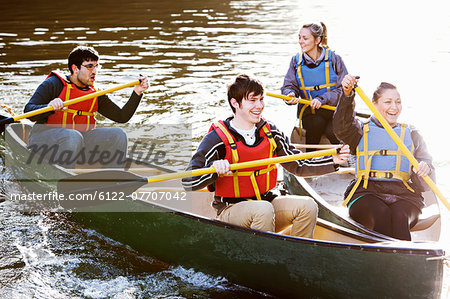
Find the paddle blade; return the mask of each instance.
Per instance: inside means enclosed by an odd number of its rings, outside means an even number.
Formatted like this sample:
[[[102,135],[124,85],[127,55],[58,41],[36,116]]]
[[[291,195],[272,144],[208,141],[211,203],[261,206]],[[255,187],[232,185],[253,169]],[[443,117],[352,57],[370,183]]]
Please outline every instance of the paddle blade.
[[[7,116],[0,115],[0,133],[3,133],[5,130],[5,126],[8,124],[15,122],[14,118],[10,117],[5,117]]]
[[[83,207],[103,204],[115,197],[125,198],[147,183],[147,179],[129,172],[117,170],[106,170],[76,175],[60,180],[57,185],[57,192],[64,195],[64,199],[60,204],[65,208]]]

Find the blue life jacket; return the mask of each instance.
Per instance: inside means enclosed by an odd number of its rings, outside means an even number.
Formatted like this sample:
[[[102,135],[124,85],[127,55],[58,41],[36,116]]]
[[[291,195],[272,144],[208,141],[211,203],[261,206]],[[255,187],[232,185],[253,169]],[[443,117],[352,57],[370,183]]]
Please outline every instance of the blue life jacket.
[[[338,77],[335,71],[332,66],[330,67],[331,58],[333,54],[327,46],[325,49],[325,58],[317,67],[311,68],[305,65],[301,53],[297,53],[296,57],[297,65],[297,73],[296,75],[299,86],[301,93],[301,97],[307,99],[311,100],[320,95],[328,91],[335,89]]]
[[[364,180],[364,188],[367,188],[368,180],[395,181],[402,181],[409,190],[413,192],[415,191],[408,185],[407,181],[409,181],[412,167],[411,163],[385,129],[376,125],[371,119],[363,125],[363,136],[360,141],[356,150],[356,167],[355,171],[357,181],[344,203],[344,206],[351,198],[362,180]],[[412,139],[410,127],[405,124],[399,124],[393,129],[408,149],[414,154],[414,145]]]

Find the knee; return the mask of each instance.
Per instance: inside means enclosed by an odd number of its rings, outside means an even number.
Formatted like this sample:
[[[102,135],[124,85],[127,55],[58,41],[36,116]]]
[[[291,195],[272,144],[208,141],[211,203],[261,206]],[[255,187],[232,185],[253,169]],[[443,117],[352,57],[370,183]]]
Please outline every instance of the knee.
[[[264,201],[256,201],[252,206],[252,210],[250,218],[250,227],[254,229],[273,232],[275,229],[275,215],[273,206],[270,202]]]
[[[78,152],[81,147],[82,149],[84,141],[82,134],[78,131],[70,129],[66,129],[68,130],[64,132],[64,134],[59,140],[58,144],[61,148],[61,150],[64,150],[69,149]]]
[[[299,199],[298,197],[297,204],[299,210],[300,208],[301,212],[302,213],[308,215],[312,217],[317,217],[318,213],[318,206],[316,202],[310,197],[300,197]]]
[[[111,136],[115,144],[127,144],[127,136],[123,129],[119,128],[111,128]]]
[[[400,221],[407,221],[409,218],[409,213],[407,211],[399,209],[392,209],[390,213],[391,213],[392,220],[393,219]]]
[[[109,148],[111,149],[113,148],[122,152],[126,153],[127,149],[127,136],[123,129],[119,128],[109,128],[108,131],[109,138],[108,139],[110,146]]]
[[[254,215],[252,216],[257,217],[268,218],[272,219],[274,216],[274,210],[273,206],[270,202],[266,201],[256,201],[252,211]]]
[[[378,218],[383,219],[391,219],[392,217],[392,212],[389,206],[379,206],[375,208],[373,212],[376,215],[378,215]]]

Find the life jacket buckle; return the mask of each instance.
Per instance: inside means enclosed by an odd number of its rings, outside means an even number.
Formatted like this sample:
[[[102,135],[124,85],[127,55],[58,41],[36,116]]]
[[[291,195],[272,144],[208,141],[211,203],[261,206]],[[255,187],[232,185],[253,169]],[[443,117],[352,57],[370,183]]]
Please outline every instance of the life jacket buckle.
[[[234,143],[230,143],[230,145],[231,149],[236,150],[237,148],[237,147],[236,143],[232,142]]]
[[[380,150],[380,155],[385,156],[389,155],[388,154],[388,150]]]
[[[81,116],[83,112],[82,110],[78,110],[76,113],[77,116]]]
[[[388,179],[392,179],[394,175],[392,174],[394,173],[389,172],[385,172],[385,178]]]
[[[320,85],[316,85],[316,87],[315,85],[313,89],[317,91],[320,90]]]
[[[268,138],[272,138],[272,134],[270,130],[269,132],[267,132],[265,133]]]
[[[260,174],[260,170],[255,170],[254,173],[255,176],[259,176]]]
[[[369,178],[376,178],[376,172],[372,171],[370,171],[369,174]]]

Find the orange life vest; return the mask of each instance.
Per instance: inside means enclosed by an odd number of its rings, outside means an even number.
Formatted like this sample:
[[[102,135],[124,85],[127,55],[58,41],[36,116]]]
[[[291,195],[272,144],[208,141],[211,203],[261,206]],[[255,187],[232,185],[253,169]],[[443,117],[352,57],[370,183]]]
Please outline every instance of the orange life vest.
[[[250,199],[256,196],[257,200],[261,200],[261,194],[273,189],[276,185],[277,179],[277,169],[275,164],[267,165],[234,171],[233,174],[220,176],[215,182],[215,196],[234,198],[243,198]],[[256,146],[248,146],[241,141],[237,141],[227,128],[223,121],[212,124],[210,131],[214,129],[223,142],[226,148],[226,154],[225,159],[232,163],[236,163],[275,157],[276,143],[271,133],[269,124],[265,124],[256,134],[263,137],[263,141]]]
[[[93,129],[96,123],[95,116],[98,109],[98,104],[97,97],[86,100],[69,106],[64,110],[57,110],[54,114],[50,115],[47,121],[48,126],[65,128],[78,130],[79,131],[87,131]],[[88,90],[81,90],[64,77],[65,76],[56,72],[51,72],[47,78],[53,75],[57,76],[62,81],[65,86],[58,97],[64,101],[77,98],[94,92],[96,91],[94,87],[90,86]]]

